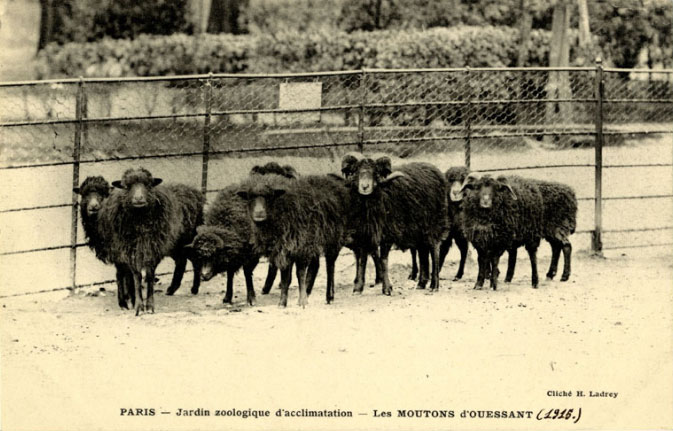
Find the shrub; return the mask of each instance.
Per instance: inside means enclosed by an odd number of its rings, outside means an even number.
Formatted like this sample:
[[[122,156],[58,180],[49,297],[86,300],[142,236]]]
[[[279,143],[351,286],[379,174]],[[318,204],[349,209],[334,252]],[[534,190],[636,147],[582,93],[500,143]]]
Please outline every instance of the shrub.
[[[324,31],[311,33],[287,32],[276,35],[201,35],[141,36],[133,40],[118,40],[106,39],[88,44],[72,43],[61,46],[50,45],[39,54],[38,73],[41,77],[74,76],[143,76],[222,72],[232,73],[241,72],[264,73],[277,72],[341,70],[367,68],[511,66],[515,64],[517,48],[517,30],[507,27],[462,27],[419,30],[337,33]],[[546,65],[549,36],[547,31],[532,31],[529,49],[529,65]]]

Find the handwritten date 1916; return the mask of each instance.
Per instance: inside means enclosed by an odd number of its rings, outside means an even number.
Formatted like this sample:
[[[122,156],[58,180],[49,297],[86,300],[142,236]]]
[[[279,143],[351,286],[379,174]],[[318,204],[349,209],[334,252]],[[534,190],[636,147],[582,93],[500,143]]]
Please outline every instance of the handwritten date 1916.
[[[575,423],[579,422],[582,412],[581,406],[576,413],[573,408],[567,409],[541,409],[536,416],[537,420],[571,420]]]

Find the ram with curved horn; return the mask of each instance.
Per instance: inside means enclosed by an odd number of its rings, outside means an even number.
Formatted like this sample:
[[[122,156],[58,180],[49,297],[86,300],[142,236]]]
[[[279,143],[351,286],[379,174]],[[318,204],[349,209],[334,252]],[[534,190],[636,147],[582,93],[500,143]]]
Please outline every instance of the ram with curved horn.
[[[448,232],[446,192],[446,181],[440,170],[427,163],[410,163],[398,166],[393,171],[390,158],[385,156],[374,159],[370,157],[358,157],[348,154],[342,159],[342,172],[349,172],[347,183],[350,190],[351,202],[348,220],[349,228],[355,243],[359,247],[357,272],[354,293],[361,293],[364,285],[366,258],[368,253],[381,258],[382,292],[390,296],[392,288],[388,275],[388,254],[393,245],[403,250],[414,248],[418,250],[421,257],[421,273],[417,287],[422,289],[426,287],[429,277],[428,255],[432,255],[432,272],[430,290],[436,290],[439,286],[439,244]]]

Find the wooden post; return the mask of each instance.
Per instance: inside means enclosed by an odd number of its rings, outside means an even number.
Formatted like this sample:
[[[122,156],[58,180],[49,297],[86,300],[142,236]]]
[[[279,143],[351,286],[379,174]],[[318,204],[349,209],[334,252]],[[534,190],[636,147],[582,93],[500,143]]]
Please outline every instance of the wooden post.
[[[76,119],[73,151],[72,155],[73,163],[73,167],[72,188],[79,187],[80,177],[79,173],[80,167],[81,139],[82,141],[84,111],[85,97],[84,80],[80,76],[76,96],[76,109],[75,113]],[[76,272],[77,246],[78,230],[78,194],[73,191],[72,196],[71,225],[70,269],[71,281],[71,290],[77,289]]]
[[[203,137],[202,162],[202,178],[201,189],[203,194],[205,195],[207,190],[208,178],[209,150],[210,152],[210,129],[212,105],[212,73],[210,73],[205,85],[205,93],[204,97],[205,107],[204,132]]]
[[[604,140],[603,133],[603,110],[604,88],[603,67],[601,59],[597,57],[596,62],[596,81],[595,85],[596,107],[596,114],[595,125],[596,129],[595,144],[595,227],[592,237],[592,249],[595,254],[602,254],[602,166],[603,162],[602,160]]]

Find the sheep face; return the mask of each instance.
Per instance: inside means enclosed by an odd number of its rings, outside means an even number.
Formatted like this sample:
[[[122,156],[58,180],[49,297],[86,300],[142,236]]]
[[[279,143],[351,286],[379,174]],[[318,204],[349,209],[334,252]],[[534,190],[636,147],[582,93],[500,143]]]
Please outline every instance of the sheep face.
[[[400,176],[405,176],[400,172],[392,172],[390,159],[387,157],[382,157],[375,160],[368,158],[364,158],[357,160],[353,155],[346,155],[342,161],[342,172],[352,185],[357,185],[357,190],[360,195],[365,196],[373,195],[377,187],[384,185],[393,179]]]
[[[489,176],[485,176],[477,180],[471,181],[466,181],[461,188],[461,192],[468,190],[473,190],[479,202],[479,207],[488,210],[494,207],[495,203],[499,200],[507,197],[501,193],[511,194],[512,200],[517,200],[517,197],[512,188],[507,182],[506,178],[502,177],[495,179]]]
[[[284,194],[286,190],[281,187],[273,187],[268,186],[264,187],[253,188],[252,190],[241,190],[236,194],[247,202],[248,208],[248,213],[252,221],[258,224],[263,223],[269,219],[272,207],[275,200],[276,199]]]
[[[220,264],[221,262],[215,258],[217,254],[226,252],[224,241],[219,233],[217,228],[208,226],[199,226],[197,229],[197,234],[191,244],[184,247],[191,253],[193,257],[200,261],[202,265],[201,274],[202,280],[207,281],[211,279],[217,274],[226,270]]]
[[[449,197],[450,201],[454,202],[458,202],[462,201],[463,197],[463,192],[462,190],[463,184],[469,173],[469,170],[465,167],[451,167],[445,174],[446,179],[449,186]]]
[[[81,196],[81,200],[80,205],[82,209],[88,216],[92,217],[96,215],[100,209],[104,200],[110,195],[110,184],[101,176],[97,176],[95,177],[87,177],[81,185],[82,186],[73,188],[73,191]]]
[[[127,204],[134,208],[139,209],[147,207],[150,202],[151,194],[151,189],[161,183],[162,179],[158,178],[154,178],[150,172],[143,168],[137,169],[130,169],[125,172],[121,180],[115,181],[111,184],[115,187],[124,190],[126,193]]]

